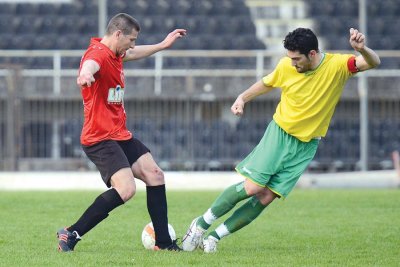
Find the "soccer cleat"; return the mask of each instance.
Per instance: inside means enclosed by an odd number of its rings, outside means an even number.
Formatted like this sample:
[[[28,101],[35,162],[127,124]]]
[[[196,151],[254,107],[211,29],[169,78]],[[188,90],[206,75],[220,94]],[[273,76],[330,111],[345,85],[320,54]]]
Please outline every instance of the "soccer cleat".
[[[209,236],[203,240],[203,249],[205,253],[213,253],[217,251],[217,244],[219,240],[211,235]]]
[[[186,251],[192,251],[194,250],[201,245],[201,241],[203,236],[206,231],[199,226],[197,226],[198,217],[193,220],[187,232],[183,238],[182,245],[183,250]]]
[[[181,249],[177,244],[177,238],[176,240],[172,240],[172,244],[167,247],[163,248],[157,247],[159,246],[154,246],[154,250],[163,250],[174,251],[178,251],[176,252],[182,251],[182,247]]]
[[[65,228],[61,229],[57,232],[57,237],[59,241],[58,246],[58,250],[61,252],[69,252],[73,251],[75,246],[81,239],[81,238],[77,232],[75,231],[72,232],[72,233]]]

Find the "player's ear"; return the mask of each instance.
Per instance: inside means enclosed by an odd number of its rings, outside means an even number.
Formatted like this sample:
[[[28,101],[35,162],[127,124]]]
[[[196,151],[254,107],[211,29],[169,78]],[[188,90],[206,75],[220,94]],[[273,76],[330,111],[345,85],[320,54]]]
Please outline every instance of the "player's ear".
[[[118,30],[114,32],[115,37],[118,39],[119,39],[122,34],[122,31],[120,30]]]
[[[315,50],[311,50],[309,53],[310,58],[311,57],[315,57],[317,53]]]

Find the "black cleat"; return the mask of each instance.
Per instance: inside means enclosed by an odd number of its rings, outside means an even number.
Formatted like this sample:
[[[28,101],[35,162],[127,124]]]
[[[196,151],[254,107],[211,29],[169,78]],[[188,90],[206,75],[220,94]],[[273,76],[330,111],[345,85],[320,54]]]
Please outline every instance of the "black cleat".
[[[177,243],[177,238],[176,240],[172,240],[172,243],[168,246],[164,248],[161,248],[157,246],[154,247],[154,250],[162,250],[175,251],[180,252],[178,251],[183,251],[183,249],[178,246]]]
[[[76,231],[72,232],[72,233],[65,228],[61,229],[57,232],[57,237],[59,241],[58,246],[58,250],[61,252],[73,252],[75,245],[82,239]]]

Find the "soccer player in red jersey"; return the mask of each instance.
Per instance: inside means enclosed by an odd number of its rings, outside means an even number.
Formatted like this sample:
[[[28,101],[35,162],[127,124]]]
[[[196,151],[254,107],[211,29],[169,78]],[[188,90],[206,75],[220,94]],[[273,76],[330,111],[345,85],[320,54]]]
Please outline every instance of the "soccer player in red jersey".
[[[132,135],[126,126],[126,115],[123,102],[125,86],[123,62],[147,57],[157,52],[171,47],[176,40],[186,35],[186,29],[177,29],[168,34],[164,40],[158,44],[135,46],[140,28],[139,23],[128,14],[121,13],[114,16],[108,24],[105,36],[101,38],[92,38],[88,48],[82,58],[76,83],[80,86],[84,107],[84,123],[81,136],[81,143],[84,151],[88,157],[97,167],[101,174],[103,180],[110,189],[99,195],[95,200],[74,224],[58,231],[57,236],[59,240],[58,250],[63,251],[73,251],[76,244],[89,231],[108,216],[109,212],[121,205],[133,197],[136,191],[135,178],[142,180],[146,184],[147,198],[147,206],[156,234],[156,249],[164,249],[177,251],[181,250],[175,240],[171,240],[168,231],[167,202],[166,198],[164,174],[154,160],[148,148]]]

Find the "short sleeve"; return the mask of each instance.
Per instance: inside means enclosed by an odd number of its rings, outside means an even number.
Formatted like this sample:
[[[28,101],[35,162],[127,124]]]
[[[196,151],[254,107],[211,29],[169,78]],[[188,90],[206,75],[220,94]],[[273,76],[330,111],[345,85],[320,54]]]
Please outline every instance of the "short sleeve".
[[[358,71],[358,70],[355,65],[355,56],[351,54],[338,54],[337,57],[338,64],[340,69],[344,72],[349,75],[353,75],[357,73]]]
[[[265,86],[274,87],[280,87],[280,85],[282,81],[282,74],[283,62],[283,58],[278,64],[274,70],[274,71],[269,74],[262,79],[263,82]]]
[[[105,53],[100,49],[90,49],[86,54],[84,58],[82,63],[87,60],[93,60],[97,62],[101,68],[105,58]]]

